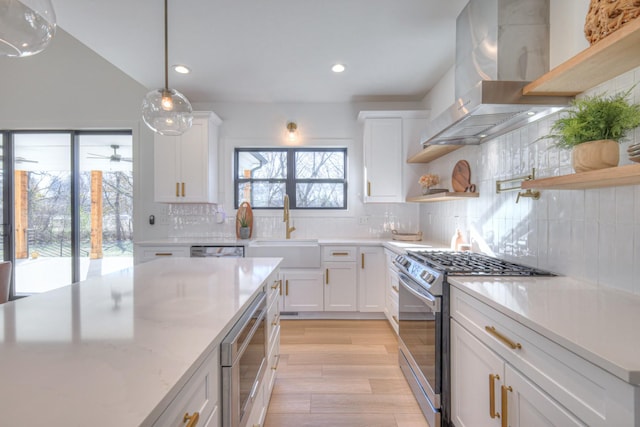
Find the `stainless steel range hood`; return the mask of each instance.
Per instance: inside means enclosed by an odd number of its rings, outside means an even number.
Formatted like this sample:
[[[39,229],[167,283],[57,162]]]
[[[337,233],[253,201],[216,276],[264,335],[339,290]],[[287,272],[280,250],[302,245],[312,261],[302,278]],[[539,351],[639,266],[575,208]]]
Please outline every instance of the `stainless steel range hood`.
[[[471,0],[456,19],[455,103],[431,121],[421,141],[424,148],[430,145],[459,145],[478,144],[523,126],[566,107],[572,98],[559,96],[522,96],[522,87],[549,70],[549,0]]]

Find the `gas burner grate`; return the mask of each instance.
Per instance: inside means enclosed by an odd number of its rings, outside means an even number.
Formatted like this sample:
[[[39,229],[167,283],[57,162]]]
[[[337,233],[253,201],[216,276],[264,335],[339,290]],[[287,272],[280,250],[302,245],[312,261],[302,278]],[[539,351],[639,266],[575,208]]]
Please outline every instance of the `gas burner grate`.
[[[445,272],[449,275],[480,275],[503,276],[553,276],[554,274],[546,271],[484,255],[471,252],[439,251],[409,251],[408,254],[414,259],[431,267]]]

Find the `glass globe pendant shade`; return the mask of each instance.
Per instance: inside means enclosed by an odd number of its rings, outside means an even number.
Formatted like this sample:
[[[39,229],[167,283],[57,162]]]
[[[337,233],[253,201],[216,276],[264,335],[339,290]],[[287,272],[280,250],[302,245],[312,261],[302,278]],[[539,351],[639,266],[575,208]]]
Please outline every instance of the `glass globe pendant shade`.
[[[162,135],[171,136],[177,136],[182,134],[191,127],[193,118],[193,112],[191,104],[185,96],[179,92],[173,89],[166,89],[162,88],[153,90],[147,93],[142,104],[142,116],[145,123],[151,130]]]
[[[48,45],[56,32],[56,20],[54,10],[50,0],[1,0],[0,5],[0,56],[21,57],[33,55],[43,51]]]

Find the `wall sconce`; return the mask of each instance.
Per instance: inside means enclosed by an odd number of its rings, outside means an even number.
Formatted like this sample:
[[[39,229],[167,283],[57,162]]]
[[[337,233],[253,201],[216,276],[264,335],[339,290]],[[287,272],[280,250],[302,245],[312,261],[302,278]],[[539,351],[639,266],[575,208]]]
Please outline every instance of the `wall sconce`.
[[[298,134],[297,127],[296,123],[292,122],[288,122],[286,126],[287,131],[286,134],[287,140],[290,142],[296,142],[298,138]]]

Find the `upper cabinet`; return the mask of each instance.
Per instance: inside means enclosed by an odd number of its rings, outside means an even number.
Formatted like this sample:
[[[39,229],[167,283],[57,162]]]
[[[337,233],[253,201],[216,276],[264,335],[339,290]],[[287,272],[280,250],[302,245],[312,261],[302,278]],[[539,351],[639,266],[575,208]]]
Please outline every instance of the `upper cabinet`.
[[[365,120],[364,129],[364,179],[365,185],[364,202],[402,202],[402,120],[398,118],[372,118]]]
[[[154,198],[156,202],[179,203],[216,203],[218,188],[217,176],[218,138],[218,129],[221,123],[221,119],[212,112],[195,112],[191,129],[180,136],[164,136],[156,134],[154,138]]]
[[[364,124],[363,135],[364,174],[364,193],[363,202],[368,203],[391,203],[404,202],[408,189],[409,183],[417,179],[414,172],[404,164],[408,144],[418,144],[417,129],[422,129],[426,122],[426,111],[361,111],[358,118]]]

